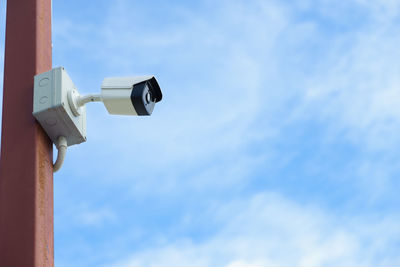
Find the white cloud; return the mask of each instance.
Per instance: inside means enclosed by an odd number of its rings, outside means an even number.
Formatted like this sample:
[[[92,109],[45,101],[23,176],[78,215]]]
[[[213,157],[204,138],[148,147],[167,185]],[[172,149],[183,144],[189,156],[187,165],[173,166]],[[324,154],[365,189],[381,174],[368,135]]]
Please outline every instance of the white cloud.
[[[306,267],[319,266],[397,266],[400,262],[400,256],[396,253],[400,234],[397,224],[398,215],[389,215],[384,218],[376,218],[360,216],[329,214],[315,207],[300,205],[274,194],[262,193],[250,198],[231,202],[218,206],[209,220],[219,220],[223,223],[220,231],[206,240],[199,242],[194,242],[189,239],[173,240],[167,240],[166,244],[134,252],[131,256],[107,266],[133,267],[160,266],[210,266],[242,267],[273,266],[302,266]]]
[[[111,224],[116,223],[118,218],[114,211],[108,206],[90,205],[87,203],[75,203],[72,199],[68,205],[60,206],[56,211],[56,218],[63,218],[68,220],[68,224],[72,225],[75,227],[102,227],[107,224]]]
[[[100,225],[105,222],[113,222],[116,220],[116,216],[112,210],[108,209],[97,209],[95,210],[88,210],[81,213],[79,218],[80,224],[93,226]]]
[[[398,37],[392,35],[393,27],[359,33],[352,43],[347,46],[347,51],[342,51],[338,53],[336,49],[326,55],[327,61],[321,69],[314,77],[310,77],[309,87],[305,94],[305,106],[312,115],[317,108],[320,112],[316,115],[321,119],[328,122],[335,131],[344,132],[354,143],[367,146],[372,149],[385,149],[391,150],[393,144],[398,144],[400,140],[396,134],[400,128],[400,80],[399,76],[400,70],[400,54],[396,45],[400,41]],[[344,42],[342,38],[340,45]]]

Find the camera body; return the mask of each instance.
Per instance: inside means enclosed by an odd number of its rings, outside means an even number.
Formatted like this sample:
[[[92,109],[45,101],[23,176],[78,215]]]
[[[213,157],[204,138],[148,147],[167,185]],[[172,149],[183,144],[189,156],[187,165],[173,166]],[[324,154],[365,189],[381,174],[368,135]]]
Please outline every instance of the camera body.
[[[135,115],[144,116],[152,114],[155,104],[162,100],[162,94],[158,83],[154,76],[140,76],[136,77],[119,77],[105,78],[102,83],[101,88],[101,94],[102,100],[107,110],[110,114],[127,115]]]

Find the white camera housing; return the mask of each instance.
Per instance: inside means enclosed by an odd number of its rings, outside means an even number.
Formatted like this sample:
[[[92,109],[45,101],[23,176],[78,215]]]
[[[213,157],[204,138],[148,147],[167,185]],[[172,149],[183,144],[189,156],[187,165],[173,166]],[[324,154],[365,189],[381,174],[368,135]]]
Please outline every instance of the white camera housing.
[[[124,77],[104,78],[101,88],[101,95],[103,103],[110,114],[129,115],[151,115],[156,102],[159,102],[162,98],[162,94],[159,86],[154,76],[141,76],[137,77]]]

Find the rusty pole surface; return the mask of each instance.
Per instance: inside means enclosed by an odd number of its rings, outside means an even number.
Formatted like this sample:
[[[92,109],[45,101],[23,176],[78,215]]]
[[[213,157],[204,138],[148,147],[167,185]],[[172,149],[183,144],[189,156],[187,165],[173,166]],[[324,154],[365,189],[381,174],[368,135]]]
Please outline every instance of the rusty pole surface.
[[[54,266],[53,203],[52,143],[32,116],[33,104],[33,82],[34,75],[51,69],[52,63],[51,38],[51,0],[9,0],[7,4],[5,54],[2,125],[0,171],[0,266],[36,267],[49,266]]]

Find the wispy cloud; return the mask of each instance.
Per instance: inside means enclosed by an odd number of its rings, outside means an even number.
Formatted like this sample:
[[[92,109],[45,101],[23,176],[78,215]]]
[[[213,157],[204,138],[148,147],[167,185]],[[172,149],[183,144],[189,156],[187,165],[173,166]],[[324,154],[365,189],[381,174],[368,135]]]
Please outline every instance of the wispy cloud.
[[[124,259],[108,266],[230,266],[250,267],[263,266],[396,266],[400,263],[400,258],[397,254],[398,247],[396,243],[400,235],[397,225],[398,216],[390,216],[386,218],[378,218],[370,217],[367,222],[364,217],[352,216],[344,217],[326,213],[314,206],[305,206],[294,203],[276,194],[262,193],[249,198],[230,202],[216,208],[210,220],[217,218],[223,222],[222,230],[204,242],[193,242],[189,240],[169,240],[155,247],[133,253],[130,258]]]

